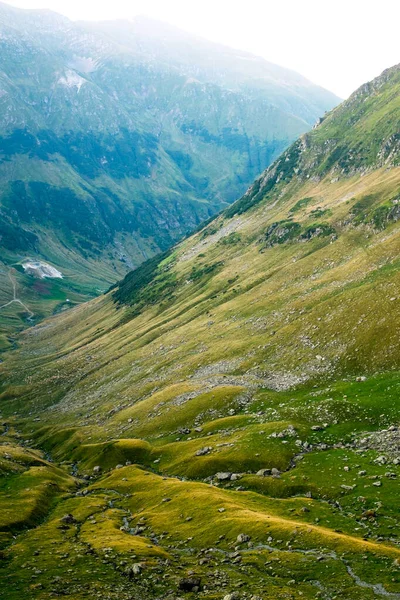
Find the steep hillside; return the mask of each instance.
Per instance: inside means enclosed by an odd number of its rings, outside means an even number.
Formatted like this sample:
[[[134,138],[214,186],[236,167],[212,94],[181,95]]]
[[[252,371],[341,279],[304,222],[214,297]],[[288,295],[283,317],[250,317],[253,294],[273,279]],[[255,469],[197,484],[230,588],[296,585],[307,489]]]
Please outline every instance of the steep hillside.
[[[148,257],[168,247],[243,193],[258,174],[328,109],[336,105],[339,99],[297,75],[260,59],[201,40],[157,22],[144,19],[103,24],[75,23],[50,11],[23,11],[0,3],[0,245],[2,261],[0,273],[0,307],[13,300],[9,277],[12,266],[11,276],[18,279],[18,297],[31,311],[14,302],[0,311],[0,323],[10,330],[28,318],[37,319],[76,302],[98,294]],[[28,260],[41,260],[62,272],[63,281],[46,280],[44,284],[24,275],[23,263]]]
[[[55,506],[41,525],[18,536],[18,527],[4,506],[0,511],[4,536],[3,573],[11,577],[7,598],[18,598],[29,589],[33,598],[50,598],[52,591],[67,587],[79,599],[100,591],[96,568],[110,598],[129,598],[140,584],[143,597],[170,598],[179,596],[238,599],[335,598],[339,599],[400,598],[398,484],[400,474],[399,431],[400,310],[399,227],[400,171],[397,144],[400,114],[400,67],[394,67],[356,93],[286,151],[239,200],[195,235],[138,268],[107,294],[23,333],[19,348],[3,362],[0,408],[9,445],[6,473],[18,468],[13,453],[45,452],[65,473],[58,486],[68,486],[72,475],[78,491],[55,491]],[[19,500],[28,470],[2,478],[8,494]],[[67,573],[53,557],[52,539],[70,563]],[[84,552],[88,552],[91,566],[84,572]],[[46,479],[55,476],[46,464]],[[20,572],[22,563],[35,570]],[[11,534],[17,535],[14,546],[9,545]]]

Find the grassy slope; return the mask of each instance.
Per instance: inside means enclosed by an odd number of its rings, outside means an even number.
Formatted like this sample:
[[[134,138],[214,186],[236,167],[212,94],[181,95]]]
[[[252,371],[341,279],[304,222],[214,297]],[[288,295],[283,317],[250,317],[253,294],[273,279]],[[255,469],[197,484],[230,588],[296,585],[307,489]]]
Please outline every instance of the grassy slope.
[[[83,488],[77,495],[57,493],[57,503],[41,526],[18,536],[16,544],[5,550],[4,569],[12,577],[7,598],[21,598],[29,588],[32,598],[50,598],[54,577],[70,578],[53,559],[52,542],[59,543],[72,565],[74,598],[87,598],[99,589],[95,572],[101,573],[108,597],[128,597],[129,585],[141,584],[144,595],[163,597],[176,592],[180,579],[191,570],[202,578],[205,598],[220,598],[230,591],[265,598],[374,598],[385,589],[393,599],[400,595],[398,528],[398,434],[387,430],[399,423],[399,228],[397,213],[400,173],[395,157],[381,161],[378,149],[374,169],[369,162],[370,131],[367,127],[356,158],[344,167],[334,162],[326,174],[321,166],[330,158],[321,154],[321,141],[335,124],[334,115],[308,137],[292,165],[293,147],[233,209],[163,257],[125,280],[116,292],[123,304],[114,303],[112,293],[58,316],[23,334],[18,351],[8,355],[2,367],[4,384],[0,407],[4,418],[16,424],[33,445],[48,453]],[[30,561],[35,547],[39,546],[38,573],[33,585],[30,573],[18,578],[22,562]],[[398,87],[396,70],[388,83],[373,90],[378,109],[390,86]],[[134,562],[140,562],[144,570],[126,585],[125,570]],[[337,118],[346,124],[354,110],[354,97],[340,110]],[[70,511],[77,522],[60,534],[60,516]],[[308,178],[304,171],[312,155],[319,156],[315,174]],[[238,479],[218,484],[216,472],[238,473]],[[279,477],[256,475],[260,468],[280,470]],[[234,541],[241,532],[251,536],[250,544]],[[398,111],[392,103],[388,114],[394,127]],[[361,442],[370,431],[371,443]]]

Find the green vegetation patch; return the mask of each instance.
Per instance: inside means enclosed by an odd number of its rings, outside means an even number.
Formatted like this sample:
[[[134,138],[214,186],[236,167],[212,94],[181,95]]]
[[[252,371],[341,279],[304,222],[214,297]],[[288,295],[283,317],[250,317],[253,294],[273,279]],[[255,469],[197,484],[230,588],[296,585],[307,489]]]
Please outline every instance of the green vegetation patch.
[[[309,203],[313,201],[315,199],[312,197],[306,197],[302,199],[301,199],[294,204],[290,210],[290,214],[291,213],[299,212],[302,209],[306,207]]]
[[[143,263],[136,269],[127,274],[126,276],[113,293],[113,298],[115,302],[131,306],[136,305],[136,313],[140,312],[146,306],[154,304],[170,296],[176,285],[176,276],[170,269],[170,264],[164,265],[163,269],[161,264],[172,255],[170,250],[163,253],[159,254]]]
[[[269,226],[265,234],[265,239],[267,246],[273,246],[277,244],[282,244],[295,238],[298,237],[301,231],[301,227],[300,223],[295,222],[291,221],[278,221]]]

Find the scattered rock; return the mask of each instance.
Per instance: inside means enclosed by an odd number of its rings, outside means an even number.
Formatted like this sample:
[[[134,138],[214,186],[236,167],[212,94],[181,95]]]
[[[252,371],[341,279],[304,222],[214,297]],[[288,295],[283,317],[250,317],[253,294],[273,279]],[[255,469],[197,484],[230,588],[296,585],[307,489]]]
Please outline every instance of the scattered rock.
[[[237,543],[244,543],[250,541],[250,539],[251,539],[249,535],[245,534],[242,533],[237,536]]]
[[[196,456],[201,456],[209,454],[212,450],[212,447],[208,446],[207,446],[200,449],[196,452]]]
[[[72,524],[76,523],[76,519],[72,516],[74,515],[68,513],[68,514],[65,515],[59,520],[63,523],[68,524]]]
[[[201,588],[201,579],[198,577],[188,577],[180,580],[179,585],[179,589],[186,592],[199,592]]]
[[[261,469],[255,474],[260,477],[265,477],[271,475],[271,469]]]
[[[142,565],[138,563],[134,563],[134,564],[130,566],[125,569],[124,574],[125,575],[131,579],[136,576],[140,575],[142,571]]]
[[[240,596],[239,593],[235,592],[228,594],[225,596],[224,596],[223,600],[239,600]]]
[[[231,480],[232,474],[233,473],[225,472],[219,472],[215,474],[215,478],[219,481],[227,481]]]

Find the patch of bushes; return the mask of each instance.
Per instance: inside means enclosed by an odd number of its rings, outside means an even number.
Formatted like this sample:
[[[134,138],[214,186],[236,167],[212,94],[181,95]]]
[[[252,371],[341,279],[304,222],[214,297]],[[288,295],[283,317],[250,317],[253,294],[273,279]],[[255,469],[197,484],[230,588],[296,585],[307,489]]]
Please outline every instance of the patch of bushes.
[[[292,177],[295,169],[298,165],[301,152],[301,144],[298,140],[279,158],[269,170],[270,177],[265,181],[264,176],[258,179],[254,184],[251,192],[243,197],[226,210],[224,214],[226,218],[232,218],[233,216],[242,214],[246,212],[262,201],[273,188],[277,184],[282,181],[286,181]],[[261,187],[263,181],[266,183]]]
[[[368,224],[372,225],[374,229],[381,230],[388,226],[390,222],[397,221],[400,217],[400,209],[399,200],[397,196],[373,209],[372,208],[373,203],[377,200],[377,195],[369,195],[364,197],[351,208],[350,213],[353,217],[353,225]]]
[[[219,242],[221,245],[228,246],[235,245],[241,242],[241,235],[236,232],[232,232],[227,236],[221,239]]]
[[[201,239],[205,239],[207,237],[215,234],[216,233],[217,233],[221,226],[221,223],[214,223],[210,225],[205,229],[204,230],[201,235]]]
[[[197,266],[193,266],[192,270],[190,274],[190,281],[196,281],[206,276],[212,275],[216,271],[224,265],[223,261],[219,261],[209,265]]]
[[[328,223],[314,223],[304,228],[302,228],[301,224],[290,220],[274,222],[267,230],[265,237],[266,246],[271,247],[279,244],[283,244],[290,241],[303,241],[310,240],[316,237],[325,237],[336,234],[335,229]]]
[[[329,209],[324,209],[321,207],[317,207],[317,208],[311,211],[310,214],[311,215],[316,218],[318,218],[324,216],[330,216],[332,215],[332,211]]]
[[[280,221],[272,224],[267,230],[265,236],[265,240],[268,246],[273,246],[277,244],[282,244],[288,241],[293,239],[299,235],[301,231],[301,226],[299,223],[291,221]]]
[[[25,229],[18,224],[14,224],[7,219],[4,215],[0,214],[0,242],[2,247],[11,251],[25,251],[35,249],[39,241],[37,235]]]
[[[176,285],[176,279],[175,275],[171,273],[169,265],[164,269],[160,269],[160,264],[171,255],[170,250],[155,256],[141,264],[137,269],[128,273],[113,293],[113,297],[114,301],[120,304],[131,305],[138,305],[136,312],[137,314],[144,306],[153,304],[168,297],[172,292]]]
[[[302,233],[300,237],[304,240],[309,240],[315,237],[324,237],[332,235],[336,233],[335,229],[328,223],[314,223],[306,228]]]
[[[313,199],[312,197],[306,197],[302,199],[301,199],[297,202],[294,205],[290,210],[290,213],[294,213],[299,211],[307,206]]]
[[[400,204],[385,204],[380,206],[374,210],[371,216],[371,222],[375,228],[381,230],[388,226],[392,222],[396,221],[400,219]]]
[[[366,222],[369,211],[372,205],[376,199],[376,195],[367,195],[362,198],[353,205],[349,212],[354,218],[353,223],[356,225]]]

